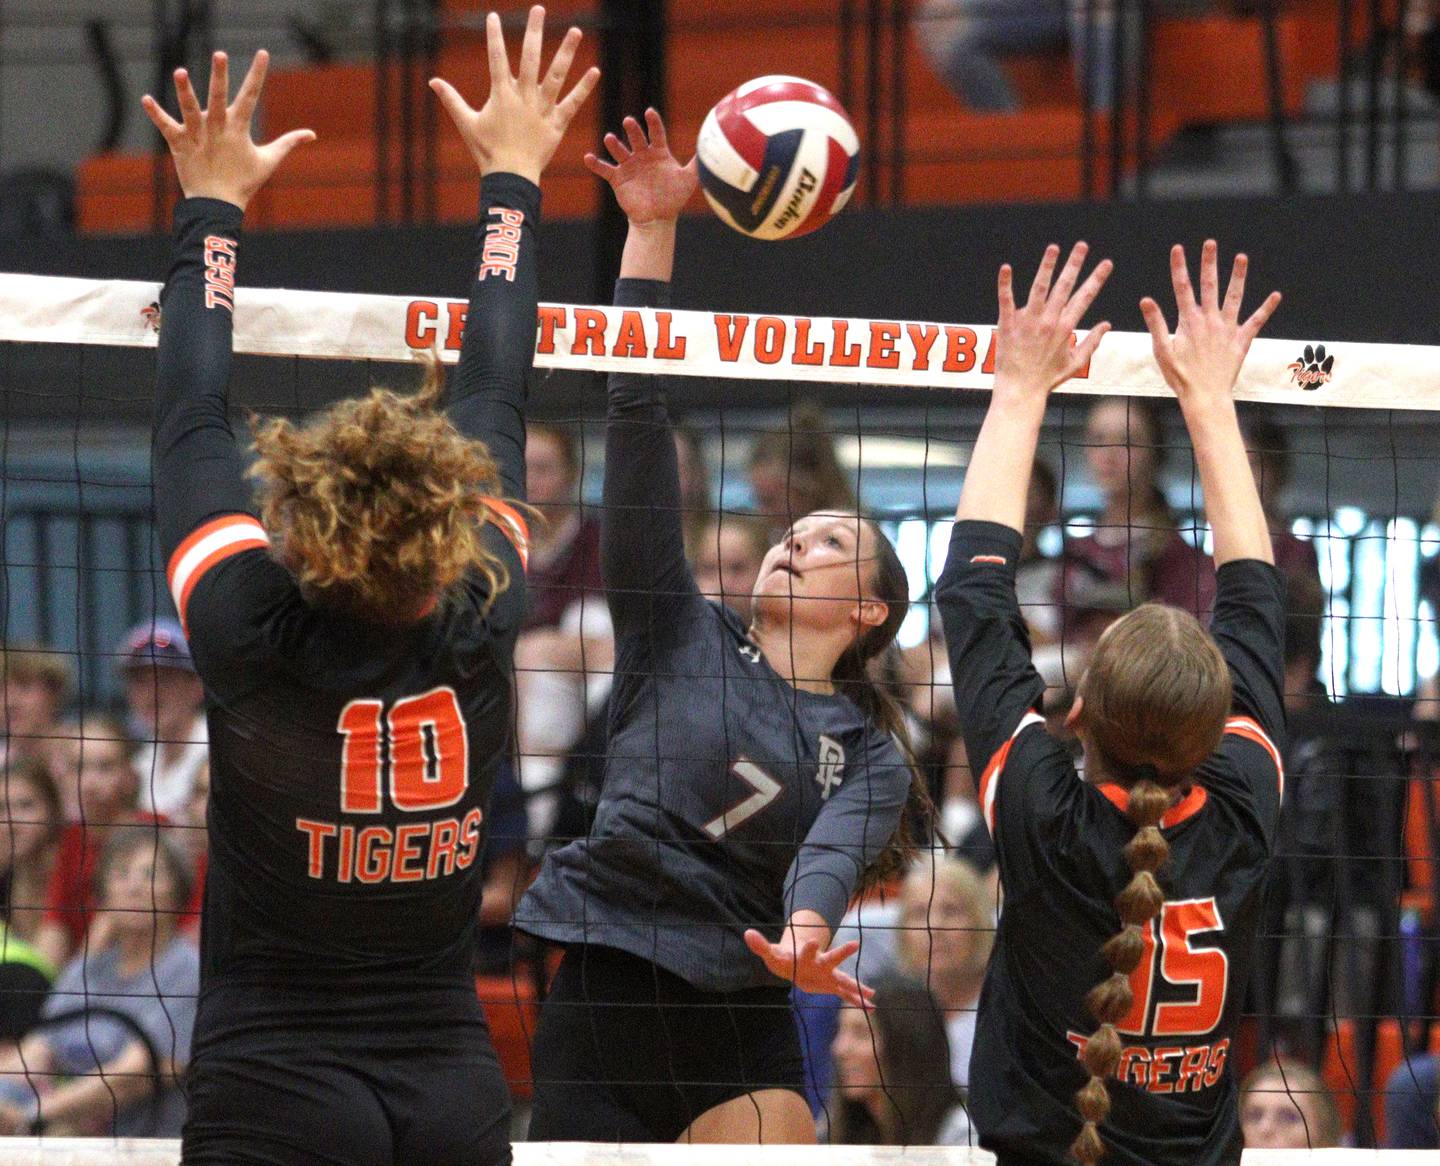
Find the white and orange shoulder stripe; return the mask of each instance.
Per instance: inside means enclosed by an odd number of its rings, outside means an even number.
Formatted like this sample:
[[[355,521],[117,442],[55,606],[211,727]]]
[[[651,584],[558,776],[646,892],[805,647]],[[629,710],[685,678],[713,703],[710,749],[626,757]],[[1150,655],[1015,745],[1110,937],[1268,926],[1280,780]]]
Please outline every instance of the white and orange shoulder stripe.
[[[515,507],[497,498],[485,497],[483,501],[489,513],[489,519],[514,546],[521,560],[522,568],[528,570],[528,558],[530,539],[528,524],[522,513]]]
[[[992,757],[981,775],[978,791],[978,796],[987,827],[993,838],[995,830],[996,800],[999,776],[1005,765],[1012,747],[1022,732],[1032,725],[1044,725],[1044,718],[1032,709],[1024,715],[1009,738]]]
[[[1282,757],[1278,749],[1263,728],[1252,718],[1244,716],[1232,716],[1226,721],[1225,734],[1237,736],[1261,745],[1270,756],[1276,768],[1279,794],[1283,800],[1285,777]]]
[[[182,623],[188,636],[188,604],[195,587],[203,576],[220,562],[243,551],[268,546],[270,541],[265,529],[254,517],[244,514],[229,514],[207,521],[190,534],[173,553],[167,566],[167,583]]]

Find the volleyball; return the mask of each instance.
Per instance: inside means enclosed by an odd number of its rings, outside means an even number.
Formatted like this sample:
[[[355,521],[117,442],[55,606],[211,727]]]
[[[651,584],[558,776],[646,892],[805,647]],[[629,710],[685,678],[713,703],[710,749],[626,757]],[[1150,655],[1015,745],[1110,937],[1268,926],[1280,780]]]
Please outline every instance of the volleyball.
[[[755,239],[774,240],[797,237],[817,230],[846,205],[854,189],[859,167],[859,140],[847,114],[835,97],[820,85],[794,76],[768,75],[744,83],[717,103],[705,117],[697,142],[700,180],[706,199],[719,217],[734,229]]]

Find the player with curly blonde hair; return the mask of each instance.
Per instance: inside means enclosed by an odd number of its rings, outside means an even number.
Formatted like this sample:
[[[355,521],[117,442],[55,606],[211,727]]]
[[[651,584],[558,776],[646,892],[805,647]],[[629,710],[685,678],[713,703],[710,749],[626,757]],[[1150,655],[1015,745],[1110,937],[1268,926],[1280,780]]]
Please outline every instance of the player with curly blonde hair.
[[[465,437],[437,407],[445,386],[437,363],[431,363],[421,390],[411,396],[376,387],[364,398],[339,402],[302,426],[277,417],[256,423],[254,448],[259,457],[248,473],[259,481],[258,501],[262,525],[278,537],[279,555],[312,603],[388,622],[405,622],[473,571],[485,580],[485,609],[511,584],[505,557],[489,548],[483,534],[487,521],[514,522],[514,508],[496,500],[504,491],[499,467],[483,441]]]
[[[531,9],[517,76],[510,69],[497,15],[487,21],[491,93],[477,112],[444,81],[431,82],[481,169],[477,256],[459,368],[448,409],[441,411],[437,370],[414,396],[383,390],[337,404],[301,426],[278,419],[257,425],[258,520],[229,422],[226,398],[242,208],[308,130],[257,147],[249,134],[268,59],[260,52],[231,106],[225,54],[214,55],[208,109],[202,110],[183,69],[175,74],[183,124],[146,99],[145,108],[171,147],[182,191],[159,345],[154,456],[156,516],[171,591],[205,686],[213,778],[208,818],[210,857],[201,936],[201,980],[183,1150],[186,1164],[508,1163],[509,1098],[472,983],[474,931],[482,894],[482,821],[498,765],[508,745],[514,648],[525,606],[524,385],[533,360],[537,291],[538,178],[599,75],[592,69],[562,98],[581,33],[571,28],[542,77],[543,10]]]

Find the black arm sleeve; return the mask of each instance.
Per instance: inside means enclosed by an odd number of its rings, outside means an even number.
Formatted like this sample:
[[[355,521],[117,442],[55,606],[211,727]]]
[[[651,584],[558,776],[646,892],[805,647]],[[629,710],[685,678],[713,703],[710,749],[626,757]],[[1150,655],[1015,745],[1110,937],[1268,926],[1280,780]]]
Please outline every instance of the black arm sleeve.
[[[506,497],[525,500],[524,466],[526,382],[534,360],[538,293],[538,249],[536,233],[540,207],[540,189],[519,175],[500,173],[486,176],[482,182],[476,277],[471,287],[459,365],[453,380],[449,416],[458,429],[468,437],[483,440],[498,464]]]
[[[1236,714],[1254,719],[1280,751],[1285,750],[1285,715],[1283,697],[1285,588],[1284,576],[1272,565],[1256,560],[1236,560],[1221,566],[1217,574],[1217,595],[1211,630],[1230,669],[1234,693],[1232,706]]]
[[[1016,596],[1015,573],[1021,550],[1021,534],[1004,525],[968,520],[954,525],[947,561],[934,593],[943,621],[957,707],[971,767],[978,776],[1010,738],[1027,712],[1038,709],[1044,694],[1044,682],[1032,664],[1030,644]]]
[[[206,519],[223,513],[251,513],[251,493],[244,479],[242,461],[228,419],[227,394],[231,363],[233,294],[242,210],[234,205],[214,199],[198,198],[181,201],[176,210],[172,260],[162,297],[152,458],[157,528],[164,560],[168,563],[179,544]]]
[[[614,372],[609,376],[601,550],[602,573],[617,638],[633,632],[652,637],[675,628],[679,610],[700,598],[685,556],[678,461],[665,402],[657,377]],[[654,306],[668,303],[668,284],[645,280],[620,279],[615,294],[616,306]]]

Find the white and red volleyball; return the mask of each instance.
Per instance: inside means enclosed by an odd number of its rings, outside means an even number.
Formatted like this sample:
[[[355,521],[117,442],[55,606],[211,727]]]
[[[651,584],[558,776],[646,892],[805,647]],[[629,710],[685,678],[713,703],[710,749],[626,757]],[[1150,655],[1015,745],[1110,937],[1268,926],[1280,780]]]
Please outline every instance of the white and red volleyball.
[[[721,219],[739,232],[763,241],[793,238],[816,230],[843,208],[853,192],[859,167],[859,139],[843,107],[825,88],[796,76],[772,75],[750,80],[726,96],[708,113],[697,139],[700,182],[708,202]]]

